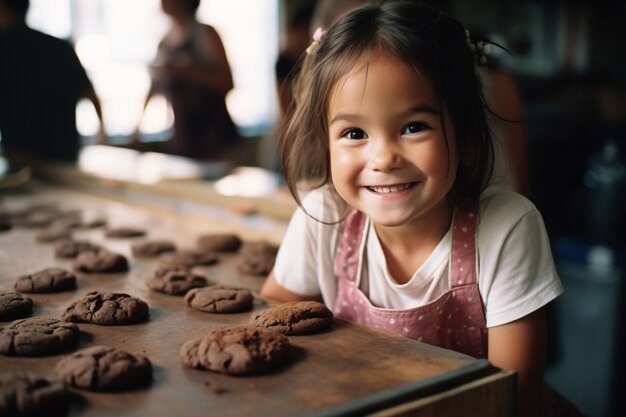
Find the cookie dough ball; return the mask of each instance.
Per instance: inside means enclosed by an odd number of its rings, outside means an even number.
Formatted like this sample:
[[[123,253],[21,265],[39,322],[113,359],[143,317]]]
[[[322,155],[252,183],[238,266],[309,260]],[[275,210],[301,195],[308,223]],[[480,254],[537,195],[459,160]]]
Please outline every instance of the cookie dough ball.
[[[215,330],[202,338],[190,340],[184,344],[180,351],[180,355],[184,364],[189,367],[234,375],[248,375],[262,373],[272,370],[285,360],[291,346],[286,336],[264,328],[242,326]]]
[[[249,289],[219,285],[215,285],[207,287],[194,289],[188,292],[185,297],[185,301],[190,307],[200,311],[211,313],[234,313],[252,310],[253,304],[253,295]]]
[[[76,289],[76,278],[74,274],[62,268],[47,268],[35,273],[19,277],[15,284],[15,291],[29,293],[50,293]]]
[[[37,242],[44,243],[55,242],[64,239],[71,238],[72,232],[70,229],[66,228],[52,227],[54,228],[47,229],[37,234],[36,239]]]
[[[17,320],[0,329],[0,354],[14,356],[39,356],[52,355],[66,350],[75,346],[79,340],[79,329],[76,324],[63,321],[50,317],[35,317]]]
[[[211,234],[205,234],[198,237],[197,242],[197,247],[204,251],[227,252],[237,252],[239,249],[242,243],[241,239],[236,234],[230,233],[213,233]]]
[[[131,246],[132,254],[137,257],[154,257],[164,253],[176,251],[176,246],[173,241],[167,240],[149,240],[151,241],[140,242],[136,243]]]
[[[295,302],[288,302],[261,312],[252,319],[253,324],[260,326],[288,335],[302,335],[315,333],[327,328],[332,323],[333,315],[331,311],[322,303],[314,301],[297,301]]]
[[[245,242],[241,247],[239,251],[239,256],[240,258],[238,267],[241,272],[254,275],[267,275],[273,268],[278,250],[278,246],[272,244],[264,241],[253,241],[251,242]]]
[[[0,321],[4,321],[13,320],[24,317],[32,313],[33,301],[28,297],[16,292],[0,292]]]
[[[147,321],[149,316],[149,307],[146,302],[138,298],[122,293],[113,293],[92,291],[88,293],[83,297],[73,302],[65,311],[61,319],[72,322],[82,322],[103,325],[123,325],[139,323]]]
[[[81,389],[96,391],[121,391],[148,385],[152,379],[152,364],[146,356],[133,354],[113,347],[105,346],[92,346],[75,352],[61,360],[56,366],[55,372],[59,380],[70,386]]]
[[[59,382],[51,381],[46,378],[25,372],[2,372],[0,375],[0,415],[6,417],[29,416],[60,415],[67,410],[69,399],[69,395],[65,386]]]
[[[216,253],[198,250],[190,250],[181,250],[164,254],[159,258],[162,263],[168,265],[185,267],[190,268],[194,266],[203,266],[216,264],[218,260]]]
[[[112,238],[127,238],[140,237],[146,235],[146,231],[144,229],[132,227],[116,227],[114,228],[110,228],[105,231],[105,236]]]
[[[72,259],[77,257],[81,252],[86,251],[91,251],[96,252],[102,249],[102,247],[96,244],[86,241],[69,239],[65,239],[58,242],[55,246],[55,255],[59,258]]]
[[[121,272],[128,272],[129,267],[127,258],[120,254],[101,249],[102,250],[90,251],[83,251],[79,253],[74,262],[73,266],[76,271],[97,273],[96,272],[108,273]]]
[[[190,268],[177,266],[162,265],[148,278],[147,283],[148,287],[155,291],[173,295],[184,295],[191,289],[204,287],[208,284],[208,280],[204,276],[194,273]]]

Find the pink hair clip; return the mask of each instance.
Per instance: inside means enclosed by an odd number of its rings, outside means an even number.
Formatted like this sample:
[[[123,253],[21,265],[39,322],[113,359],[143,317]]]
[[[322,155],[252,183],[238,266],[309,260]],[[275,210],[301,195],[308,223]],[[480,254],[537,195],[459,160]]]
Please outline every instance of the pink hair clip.
[[[306,51],[307,54],[311,54],[317,47],[327,32],[320,27],[318,27],[315,31],[313,35],[313,41]]]
[[[318,27],[315,31],[313,35],[313,40],[317,42],[319,42],[322,40],[326,33],[326,31],[321,28],[323,27]]]

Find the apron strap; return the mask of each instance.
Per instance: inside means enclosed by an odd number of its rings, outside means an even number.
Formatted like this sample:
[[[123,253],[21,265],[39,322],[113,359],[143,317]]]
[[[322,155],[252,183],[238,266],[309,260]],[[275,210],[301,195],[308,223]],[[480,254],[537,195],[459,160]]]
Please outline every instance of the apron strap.
[[[450,259],[450,287],[452,288],[477,283],[477,277],[476,236],[477,219],[478,215],[477,204],[471,205],[458,205],[454,216],[452,232],[452,239]]]
[[[361,240],[364,232],[364,225],[367,217],[361,212],[352,208],[346,217],[341,235],[336,257],[334,268],[335,275],[349,281],[356,281],[356,278],[360,253],[359,252]]]

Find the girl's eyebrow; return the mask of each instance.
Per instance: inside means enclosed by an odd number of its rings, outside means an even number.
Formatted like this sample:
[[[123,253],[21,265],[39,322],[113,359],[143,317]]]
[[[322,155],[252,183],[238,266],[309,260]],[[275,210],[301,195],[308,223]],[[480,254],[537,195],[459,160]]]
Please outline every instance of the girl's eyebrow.
[[[426,113],[433,115],[440,116],[441,114],[440,110],[432,106],[428,105],[419,105],[421,106],[417,106],[410,108],[407,112],[407,114]]]
[[[406,111],[406,115],[412,115],[422,113],[426,113],[430,115],[438,116],[442,115],[441,114],[440,110],[430,105],[426,104],[424,105],[420,105],[414,106],[410,108]],[[353,122],[358,120],[362,117],[358,114],[346,113],[339,113],[330,121],[329,126],[337,122],[342,121],[346,121]]]

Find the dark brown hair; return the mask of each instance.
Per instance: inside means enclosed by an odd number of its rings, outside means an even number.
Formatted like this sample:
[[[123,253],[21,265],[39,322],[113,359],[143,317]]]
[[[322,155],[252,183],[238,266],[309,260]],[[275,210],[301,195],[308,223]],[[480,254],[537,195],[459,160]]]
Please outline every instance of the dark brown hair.
[[[280,161],[287,185],[297,202],[301,206],[297,185],[302,180],[315,180],[315,187],[331,183],[327,111],[332,90],[336,83],[351,70],[358,58],[375,50],[396,56],[429,80],[440,103],[447,108],[454,129],[460,162],[454,184],[447,198],[452,200],[477,199],[489,180],[493,169],[493,146],[486,116],[486,106],[476,68],[474,55],[467,43],[465,29],[461,23],[428,6],[411,1],[388,1],[383,3],[363,6],[348,13],[337,21],[307,56],[297,84],[293,105],[280,136]]]

